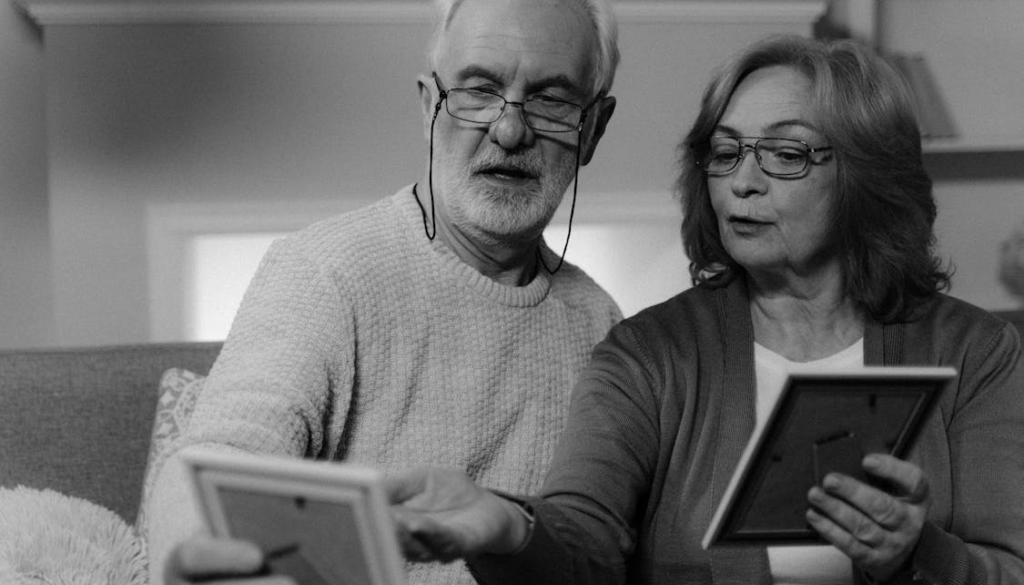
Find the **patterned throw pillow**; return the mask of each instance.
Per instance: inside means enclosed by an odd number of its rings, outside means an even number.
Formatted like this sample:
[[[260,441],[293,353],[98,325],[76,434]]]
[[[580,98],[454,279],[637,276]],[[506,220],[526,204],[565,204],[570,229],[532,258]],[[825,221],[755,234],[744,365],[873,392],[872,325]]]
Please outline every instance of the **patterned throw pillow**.
[[[136,525],[145,536],[145,525],[144,510],[150,497],[157,473],[169,455],[171,447],[187,429],[195,406],[204,384],[205,376],[180,368],[173,368],[168,370],[161,376],[158,399],[149,453],[146,468],[142,498]]]

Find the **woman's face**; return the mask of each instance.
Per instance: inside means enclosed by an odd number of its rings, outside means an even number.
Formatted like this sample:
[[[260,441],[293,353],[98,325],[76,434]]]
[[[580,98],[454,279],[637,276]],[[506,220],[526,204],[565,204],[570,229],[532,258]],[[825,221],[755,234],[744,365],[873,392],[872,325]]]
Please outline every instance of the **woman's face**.
[[[771,177],[761,170],[752,149],[742,149],[744,156],[735,169],[724,176],[707,176],[712,207],[715,212],[723,245],[732,258],[753,276],[773,279],[814,278],[826,274],[838,274],[839,263],[830,239],[830,222],[836,173],[835,164],[830,153],[813,153],[806,171],[793,177]],[[760,137],[784,138],[801,140],[813,148],[828,146],[824,137],[815,129],[811,82],[803,75],[791,67],[773,66],[754,71],[737,87],[715,131],[714,136],[749,137],[740,143],[751,144]]]

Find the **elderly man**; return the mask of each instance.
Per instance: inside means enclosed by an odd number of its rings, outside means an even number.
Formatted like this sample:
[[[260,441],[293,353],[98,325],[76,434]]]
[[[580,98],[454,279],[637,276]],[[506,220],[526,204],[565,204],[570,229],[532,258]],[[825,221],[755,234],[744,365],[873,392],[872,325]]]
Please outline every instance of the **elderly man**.
[[[449,0],[439,3],[439,18],[429,52],[430,71],[418,79],[429,156],[422,180],[367,208],[323,221],[273,245],[252,282],[177,453],[159,471],[147,512],[152,576],[174,582],[258,572],[262,556],[244,543],[193,539],[200,526],[179,458],[181,451],[206,447],[368,464],[387,472],[424,464],[463,468],[482,485],[521,494],[538,490],[566,416],[570,392],[593,347],[621,316],[616,304],[589,277],[546,247],[541,236],[581,165],[588,164],[616,104],[608,94],[618,60],[616,23],[607,0]],[[472,583],[463,566],[411,565],[409,583]]]

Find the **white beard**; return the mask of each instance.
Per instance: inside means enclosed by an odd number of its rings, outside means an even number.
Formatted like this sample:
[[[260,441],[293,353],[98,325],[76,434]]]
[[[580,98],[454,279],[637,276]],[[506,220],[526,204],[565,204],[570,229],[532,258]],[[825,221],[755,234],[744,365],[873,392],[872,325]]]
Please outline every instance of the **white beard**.
[[[567,188],[575,175],[575,156],[568,156],[550,172],[546,174],[539,150],[530,150],[524,155],[494,155],[467,165],[461,165],[452,173],[440,179],[452,222],[464,230],[497,242],[514,242],[534,239],[540,236],[559,206]],[[491,184],[475,176],[474,170],[509,159],[542,179],[531,187],[523,186],[503,187]]]

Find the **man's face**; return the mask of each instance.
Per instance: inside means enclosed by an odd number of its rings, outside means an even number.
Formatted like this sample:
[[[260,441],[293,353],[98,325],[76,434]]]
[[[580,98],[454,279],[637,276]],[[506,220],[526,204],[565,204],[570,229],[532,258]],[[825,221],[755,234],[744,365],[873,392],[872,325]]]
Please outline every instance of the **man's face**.
[[[472,237],[498,242],[521,242],[538,237],[557,208],[575,173],[578,132],[546,133],[528,128],[518,106],[508,106],[499,120],[488,125],[466,122],[452,118],[442,106],[435,124],[434,188],[443,217],[457,230]],[[446,88],[479,88],[498,93],[511,102],[522,102],[534,96],[548,96],[584,106],[593,98],[589,93],[597,38],[584,13],[570,2],[553,2],[541,0],[468,0],[458,9],[440,47],[435,71]],[[436,86],[431,91],[436,101]]]

